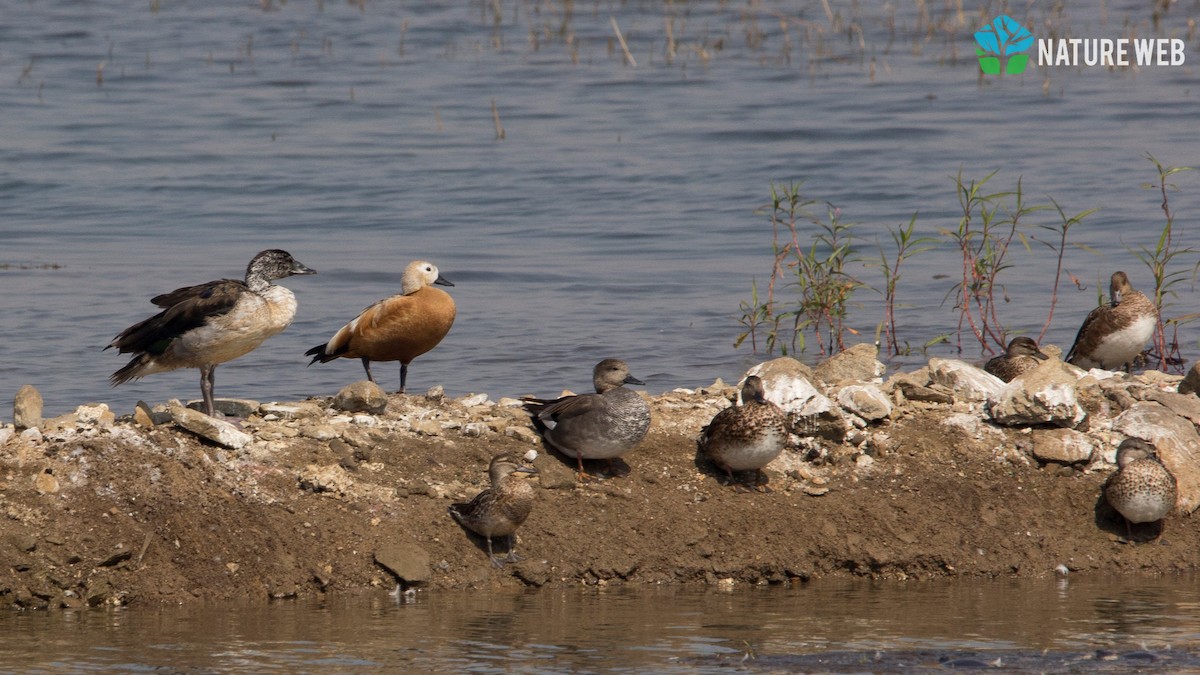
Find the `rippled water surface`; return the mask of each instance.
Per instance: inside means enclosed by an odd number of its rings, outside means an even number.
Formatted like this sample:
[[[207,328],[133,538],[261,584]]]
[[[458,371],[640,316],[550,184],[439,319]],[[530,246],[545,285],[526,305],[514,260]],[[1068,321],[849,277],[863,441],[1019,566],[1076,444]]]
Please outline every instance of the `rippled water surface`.
[[[1191,578],[1062,579],[917,583],[814,582],[804,587],[744,589],[740,591],[653,590],[428,593],[402,605],[384,595],[315,605],[283,603],[231,611],[226,607],[0,614],[6,669],[34,672],[104,670],[374,672],[379,670],[485,672],[726,672],[735,670],[813,672],[893,672],[923,669],[1065,672],[1127,672],[1136,667],[1177,672],[1200,669],[1200,586]]]
[[[1064,291],[1047,340],[1068,344],[1082,316],[1096,301],[1096,279],[1122,267],[1144,288],[1150,275],[1126,247],[1154,246],[1162,221],[1147,152],[1167,165],[1197,164],[1198,53],[1187,27],[1197,3],[1174,3],[1155,34],[1145,3],[1117,2],[1019,14],[1032,29],[1087,35],[1161,35],[1188,38],[1188,62],[1180,68],[1038,70],[1000,79],[979,77],[971,34],[986,17],[936,2],[868,9],[838,2],[767,5],[754,3],[192,2],[105,3],[63,0],[13,3],[0,27],[0,272],[1,394],[35,383],[53,415],[97,399],[127,413],[135,402],[198,397],[196,371],[157,375],[110,391],[106,379],[126,358],[100,348],[120,330],[151,313],[150,296],[184,285],[241,274],[251,255],[267,247],[284,247],[321,274],[285,281],[301,302],[295,324],[250,355],[217,370],[217,394],[275,401],[329,393],[362,375],[356,361],[306,367],[303,354],[372,301],[397,291],[401,268],[413,258],[430,258],[453,282],[460,319],[442,346],[414,362],[409,383],[416,392],[441,383],[453,395],[482,391],[497,396],[587,388],[591,365],[604,356],[623,356],[652,392],[737,377],[757,356],[734,347],[740,303],[771,274],[770,226],[760,213],[772,181],[804,181],[804,194],[833,204],[855,227],[863,260],[875,260],[888,231],[918,213],[918,230],[931,235],[958,222],[953,175],[981,178],[996,170],[995,190],[1012,190],[1020,177],[1030,201],[1054,197],[1068,213],[1102,207],[1079,228],[1066,265],[1087,288]],[[959,272],[954,250],[945,240],[912,263],[900,285],[900,336],[915,345],[956,329],[958,316],[942,299]],[[1032,240],[1011,257],[1002,319],[1016,330],[1037,329],[1045,318],[1054,265],[1052,252]],[[878,294],[859,290],[847,324],[870,341],[882,318]],[[1196,213],[1196,178],[1180,173],[1172,206],[1189,221]],[[615,20],[638,66],[626,64],[609,18]],[[878,269],[857,262],[851,272],[878,287]],[[394,389],[399,369],[389,363],[375,370]],[[1198,309],[1186,294],[1172,311],[1181,315]],[[1030,217],[1031,235],[1055,215]],[[1182,245],[1197,245],[1195,228],[1184,228]]]

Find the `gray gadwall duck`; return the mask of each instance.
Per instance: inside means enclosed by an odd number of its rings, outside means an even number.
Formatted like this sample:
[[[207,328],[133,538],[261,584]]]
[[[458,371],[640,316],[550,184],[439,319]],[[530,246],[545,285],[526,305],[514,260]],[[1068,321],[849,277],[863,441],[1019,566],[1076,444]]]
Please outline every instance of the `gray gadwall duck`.
[[[778,406],[765,398],[764,386],[760,377],[751,375],[746,378],[741,391],[742,404],[719,411],[702,431],[699,442],[703,453],[732,479],[733,472],[754,470],[755,474],[754,488],[766,489],[762,469],[779,455],[785,446],[788,436],[786,415]]]
[[[1097,367],[1108,370],[1114,370],[1126,367],[1141,353],[1156,329],[1159,313],[1153,302],[1143,294],[1133,289],[1125,272],[1119,271],[1112,275],[1110,283],[1110,303],[1102,305],[1092,310],[1085,319],[1066,358],[1068,362],[1085,369]]]
[[[647,433],[651,419],[650,407],[639,394],[622,386],[626,384],[644,385],[642,381],[630,375],[627,363],[618,359],[604,359],[593,368],[593,382],[596,393],[568,396],[553,400],[525,398],[525,408],[531,413],[535,426],[549,445],[565,456],[576,458],[580,480],[588,478],[583,468],[583,459],[605,459],[610,461],[626,453],[639,443]]]
[[[131,361],[109,378],[113,386],[150,374],[188,367],[199,368],[201,372],[201,390],[206,414],[214,415],[213,391],[215,366],[249,353],[269,337],[282,331],[292,322],[298,304],[291,290],[270,282],[293,275],[316,274],[313,270],[298,262],[286,251],[273,249],[260,252],[249,263],[243,281],[224,279],[182,288],[154,297],[151,302],[164,310],[126,329],[113,339],[105,349],[116,347],[120,353],[134,353]]]
[[[1125,520],[1129,542],[1133,540],[1132,523],[1161,522],[1156,542],[1161,537],[1165,526],[1165,519],[1175,508],[1178,493],[1176,478],[1161,462],[1153,445],[1139,438],[1128,438],[1120,444],[1117,454],[1118,471],[1106,481],[1103,491],[1106,500]]]
[[[1049,358],[1045,353],[1041,352],[1036,342],[1031,338],[1024,336],[1012,338],[1009,343],[1004,354],[990,359],[984,366],[985,371],[997,377],[1005,382],[1010,382],[1017,377],[1037,367],[1038,363]]]
[[[456,306],[452,296],[432,285],[453,286],[432,263],[418,260],[410,263],[403,273],[400,294],[383,299],[368,307],[342,328],[326,343],[309,349],[304,355],[313,357],[309,364],[327,362],[340,358],[360,358],[369,381],[375,382],[370,366],[371,361],[400,361],[400,394],[405,393],[408,366],[417,357],[436,347],[448,333],[456,317]]]
[[[489,558],[494,567],[502,567],[507,562],[517,562],[521,558],[516,555],[514,533],[525,522],[531,511],[534,500],[534,488],[516,474],[537,474],[537,469],[522,464],[516,456],[505,453],[494,457],[489,464],[490,487],[477,494],[470,502],[453,504],[448,507],[449,514],[462,526],[486,538]],[[508,556],[502,560],[496,558],[493,552],[493,537],[508,537]]]

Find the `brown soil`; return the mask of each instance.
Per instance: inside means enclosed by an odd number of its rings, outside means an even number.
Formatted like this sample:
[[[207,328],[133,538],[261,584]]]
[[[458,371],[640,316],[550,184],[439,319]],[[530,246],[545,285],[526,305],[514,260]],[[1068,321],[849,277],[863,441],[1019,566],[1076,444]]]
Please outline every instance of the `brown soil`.
[[[1008,442],[985,444],[941,423],[949,408],[906,412],[872,429],[874,448],[868,457],[844,446],[828,446],[814,464],[792,450],[770,475],[770,494],[737,489],[696,458],[695,435],[719,405],[702,393],[654,398],[655,424],[643,444],[627,456],[628,474],[576,485],[572,463],[540,453],[538,502],[518,538],[524,561],[496,571],[488,563],[481,540],[467,534],[447,515],[447,506],[484,488],[489,457],[502,450],[527,451],[541,446],[493,421],[483,436],[470,437],[453,427],[427,436],[386,426],[418,401],[448,418],[465,410],[459,402],[394,396],[376,429],[326,440],[284,433],[268,453],[224,450],[165,423],[148,431],[122,420],[111,430],[82,430],[66,438],[33,443],[15,437],[0,449],[0,606],[35,607],[289,597],[393,587],[397,580],[376,561],[377,551],[420,548],[429,559],[427,589],[625,583],[784,583],[830,576],[866,576],[894,579],[964,576],[1051,575],[1059,564],[1077,572],[1171,572],[1196,569],[1200,535],[1190,517],[1169,520],[1163,543],[1123,544],[1124,527],[1098,497],[1106,473],[1036,463],[1019,450],[1020,431],[1006,431]],[[495,406],[491,418],[508,418],[514,427],[527,426],[520,409]],[[251,417],[246,428],[260,435],[273,425]],[[1134,535],[1150,539],[1154,526],[1140,526]]]

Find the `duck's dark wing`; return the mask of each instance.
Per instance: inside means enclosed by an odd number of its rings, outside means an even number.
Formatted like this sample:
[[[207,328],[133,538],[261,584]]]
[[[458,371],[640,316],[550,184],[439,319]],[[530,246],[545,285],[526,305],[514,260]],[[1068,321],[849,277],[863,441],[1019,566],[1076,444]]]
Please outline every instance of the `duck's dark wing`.
[[[461,523],[468,526],[480,517],[491,505],[495,500],[492,489],[485,489],[478,494],[469,502],[451,504],[448,510],[453,517]]]
[[[568,396],[549,401],[540,399],[525,399],[525,407],[534,417],[536,421],[543,423],[547,421],[557,421],[588,414],[602,405],[603,401],[598,394],[582,394],[573,396]]]
[[[1067,353],[1064,360],[1069,363],[1075,355],[1076,350],[1079,346],[1085,335],[1092,330],[1092,326],[1113,309],[1114,305],[1110,303],[1106,303],[1091,310],[1083,322],[1070,349]]]
[[[202,325],[210,318],[228,313],[234,306],[243,293],[248,292],[248,288],[243,281],[225,279],[199,285],[180,288],[152,299],[153,304],[166,308],[161,312],[126,329],[113,339],[107,347],[116,347],[121,353],[142,352],[161,354],[172,340],[189,331]]]

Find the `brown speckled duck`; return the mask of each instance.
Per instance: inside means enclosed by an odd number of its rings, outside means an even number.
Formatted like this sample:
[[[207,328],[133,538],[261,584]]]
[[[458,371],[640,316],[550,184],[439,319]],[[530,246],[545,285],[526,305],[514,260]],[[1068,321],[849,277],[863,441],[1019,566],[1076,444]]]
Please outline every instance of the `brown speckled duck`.
[[[1156,541],[1160,539],[1165,528],[1165,519],[1175,508],[1178,493],[1176,479],[1158,458],[1155,447],[1142,439],[1128,438],[1120,444],[1117,454],[1118,471],[1106,481],[1103,490],[1105,499],[1125,520],[1129,541],[1133,540],[1131,523],[1161,522]]]
[[[405,393],[408,366],[412,360],[437,346],[448,333],[456,316],[456,306],[452,296],[432,285],[453,286],[432,263],[418,260],[410,263],[402,275],[401,293],[381,300],[363,310],[359,315],[344,326],[326,343],[309,349],[304,355],[313,357],[309,364],[328,362],[338,358],[360,358],[369,381],[375,382],[370,366],[371,361],[400,361],[400,394]]]
[[[243,281],[224,279],[182,288],[154,297],[151,302],[164,310],[126,329],[113,339],[105,349],[116,347],[120,353],[134,353],[130,362],[111,376],[110,381],[113,386],[150,374],[188,367],[200,368],[201,374],[201,390],[206,414],[214,415],[213,391],[215,366],[244,355],[258,347],[263,341],[287,327],[293,320],[297,304],[293,292],[270,282],[293,275],[316,274],[285,251],[274,249],[260,252],[249,263]]]
[[[583,459],[602,459],[611,460],[626,453],[639,443],[647,432],[651,421],[650,408],[640,395],[622,385],[645,383],[630,374],[626,363],[618,359],[604,359],[593,368],[593,384],[597,393],[568,396],[553,400],[526,398],[524,405],[547,444],[566,456],[576,458],[580,481],[588,478],[583,469]]]
[[[486,538],[489,558],[493,566],[500,568],[507,562],[515,562],[520,560],[515,551],[515,540],[512,536],[531,512],[534,500],[534,490],[528,482],[513,474],[536,474],[537,469],[522,464],[516,456],[507,453],[494,456],[489,465],[490,487],[477,494],[470,502],[453,504],[448,507],[449,514],[464,527]],[[503,559],[497,559],[493,552],[493,537],[508,537],[508,555]]]
[[[779,455],[786,444],[788,435],[786,416],[776,404],[766,400],[764,386],[760,377],[752,375],[746,378],[741,391],[742,404],[719,411],[702,432],[699,442],[702,452],[732,479],[734,471],[755,471],[755,486],[766,490],[762,469]]]
[[[1077,366],[1087,369],[1097,367],[1108,370],[1113,370],[1126,367],[1141,353],[1153,334],[1157,325],[1159,314],[1153,302],[1143,294],[1134,290],[1125,272],[1119,271],[1113,274],[1110,281],[1110,303],[1094,308],[1085,319],[1065,360]]]
[[[1045,353],[1041,352],[1036,342],[1031,338],[1024,336],[1019,336],[1010,341],[1004,354],[990,359],[985,365],[984,370],[1006,382],[1010,382],[1017,377],[1037,367],[1038,362],[1050,358]]]

